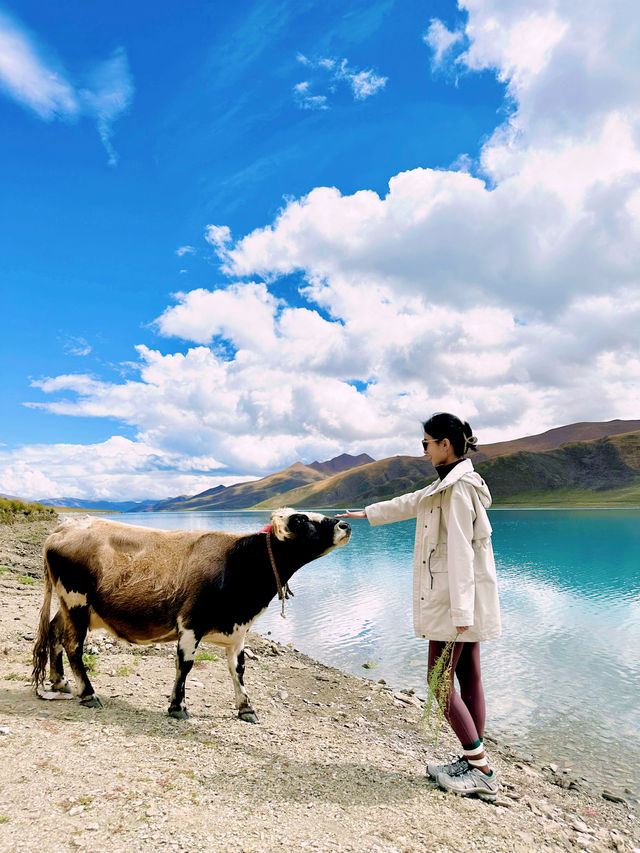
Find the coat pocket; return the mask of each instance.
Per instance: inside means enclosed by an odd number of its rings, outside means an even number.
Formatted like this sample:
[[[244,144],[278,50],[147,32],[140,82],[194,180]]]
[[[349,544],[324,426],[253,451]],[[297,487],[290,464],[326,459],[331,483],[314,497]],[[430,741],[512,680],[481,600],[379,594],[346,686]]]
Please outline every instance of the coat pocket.
[[[437,544],[429,553],[427,562],[429,575],[430,589],[433,590],[437,587],[441,587],[448,586],[448,567],[447,548],[446,544]]]

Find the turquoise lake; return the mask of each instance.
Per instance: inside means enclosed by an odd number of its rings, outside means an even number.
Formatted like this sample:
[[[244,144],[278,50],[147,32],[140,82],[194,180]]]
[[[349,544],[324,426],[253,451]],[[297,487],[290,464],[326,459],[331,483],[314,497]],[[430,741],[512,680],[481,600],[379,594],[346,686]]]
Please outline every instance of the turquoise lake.
[[[483,676],[487,700],[487,732],[542,761],[552,761],[612,790],[629,787],[638,795],[637,768],[640,762],[640,511],[636,510],[490,510],[499,581],[503,626],[503,637],[482,645]],[[353,520],[351,543],[302,568],[290,582],[296,597],[287,602],[287,619],[281,619],[277,600],[252,628],[295,647],[319,660],[350,672],[425,694],[427,643],[412,636],[412,553],[415,521],[371,528],[366,521]],[[109,515],[111,519],[166,529],[221,529],[239,533],[258,531],[268,520],[268,512],[173,513]],[[375,662],[374,669],[363,669],[364,662]]]

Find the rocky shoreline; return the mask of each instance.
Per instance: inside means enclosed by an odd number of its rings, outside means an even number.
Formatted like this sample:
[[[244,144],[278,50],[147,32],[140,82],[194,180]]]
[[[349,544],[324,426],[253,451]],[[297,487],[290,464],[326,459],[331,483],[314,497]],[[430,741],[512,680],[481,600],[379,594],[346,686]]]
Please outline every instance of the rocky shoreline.
[[[415,695],[346,674],[254,633],[250,636],[246,683],[261,722],[256,727],[236,720],[225,658],[215,646],[205,646],[187,684],[190,719],[181,723],[164,715],[174,672],[173,646],[132,647],[107,636],[91,635],[88,645],[93,681],[105,705],[102,710],[84,709],[76,701],[42,702],[28,688],[31,648],[42,595],[41,547],[52,522],[42,518],[0,527],[0,850],[30,853],[34,850],[93,850],[99,846],[114,851],[291,851],[427,851],[451,853],[473,849],[519,853],[541,850],[640,851],[640,826],[632,797],[606,798],[586,780],[552,764],[543,766],[486,737],[503,787],[496,805],[447,795],[424,777],[425,760],[446,761],[455,751],[455,740],[444,730],[437,750],[427,742],[421,702]]]

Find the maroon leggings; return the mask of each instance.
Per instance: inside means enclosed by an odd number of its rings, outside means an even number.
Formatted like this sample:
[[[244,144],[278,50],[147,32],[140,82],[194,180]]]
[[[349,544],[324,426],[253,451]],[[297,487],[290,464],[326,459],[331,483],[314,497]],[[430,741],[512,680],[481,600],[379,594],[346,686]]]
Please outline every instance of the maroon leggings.
[[[464,748],[469,748],[483,737],[486,713],[484,696],[481,678],[480,655],[480,644],[476,642],[459,642],[454,644],[450,695],[444,715]],[[428,667],[429,673],[447,643],[429,640]],[[454,689],[453,678],[454,672],[460,685],[460,694]]]

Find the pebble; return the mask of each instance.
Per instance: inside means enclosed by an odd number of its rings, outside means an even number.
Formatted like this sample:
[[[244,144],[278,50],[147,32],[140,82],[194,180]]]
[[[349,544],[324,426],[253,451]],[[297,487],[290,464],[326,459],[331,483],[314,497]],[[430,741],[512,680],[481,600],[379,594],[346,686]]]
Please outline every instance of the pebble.
[[[0,735],[9,735],[11,730],[9,726],[0,726]]]
[[[602,792],[601,796],[605,799],[614,803],[624,803],[626,802],[624,798],[617,795],[613,793],[607,789]]]
[[[80,814],[85,811],[85,806],[83,805],[78,805],[73,807],[68,811],[69,816],[76,816]]]
[[[275,696],[279,699],[283,701],[287,699],[289,694],[286,690],[280,689],[278,691],[277,689]]]

